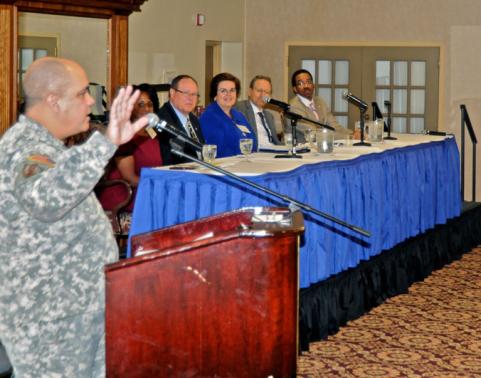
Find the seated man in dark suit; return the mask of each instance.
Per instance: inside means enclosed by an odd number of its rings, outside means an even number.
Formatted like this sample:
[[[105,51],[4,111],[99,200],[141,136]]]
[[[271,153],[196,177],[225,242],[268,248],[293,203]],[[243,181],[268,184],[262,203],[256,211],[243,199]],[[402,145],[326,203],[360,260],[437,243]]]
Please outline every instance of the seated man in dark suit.
[[[253,78],[250,83],[248,95],[248,100],[241,101],[237,103],[236,108],[244,114],[255,133],[258,139],[259,149],[265,148],[269,148],[269,146],[281,144],[277,136],[273,115],[268,111],[264,109],[266,104],[263,99],[265,97],[271,97],[272,89],[271,79],[266,76],[262,76],[258,75]]]
[[[165,102],[157,113],[160,119],[165,121],[183,133],[202,144],[204,144],[204,140],[197,117],[192,113],[196,106],[199,97],[198,86],[197,82],[190,75],[179,75],[172,80],[171,87],[169,91],[169,101]],[[195,149],[189,145],[165,132],[161,132],[158,136],[160,143],[163,165],[170,165],[183,163],[189,161],[186,159],[171,153],[172,145],[176,146],[175,148],[194,157],[199,157]]]

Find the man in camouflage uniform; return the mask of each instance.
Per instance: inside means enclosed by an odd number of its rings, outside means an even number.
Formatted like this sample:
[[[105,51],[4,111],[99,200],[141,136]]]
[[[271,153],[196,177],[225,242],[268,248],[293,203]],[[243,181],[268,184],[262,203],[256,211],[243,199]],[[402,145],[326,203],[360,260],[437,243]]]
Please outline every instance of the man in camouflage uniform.
[[[88,129],[90,107],[94,102],[88,91],[88,79],[83,69],[76,62],[55,58],[42,58],[32,63],[25,77],[26,112],[13,127],[8,130],[0,141],[0,321],[0,338],[5,346],[17,377],[105,377],[105,339],[104,320],[105,298],[103,266],[118,259],[118,252],[110,225],[92,191],[104,171],[104,167],[119,145],[128,141],[148,121],[145,117],[132,124],[128,119],[139,93],[132,94],[132,88],[121,89],[111,108],[110,119],[105,135],[95,132],[83,145],[66,148],[62,140]]]

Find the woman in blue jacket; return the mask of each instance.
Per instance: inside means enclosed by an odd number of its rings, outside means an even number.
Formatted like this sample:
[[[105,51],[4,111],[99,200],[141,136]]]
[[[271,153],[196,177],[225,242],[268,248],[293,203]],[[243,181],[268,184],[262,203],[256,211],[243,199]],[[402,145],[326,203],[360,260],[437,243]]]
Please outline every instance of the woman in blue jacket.
[[[207,106],[200,118],[201,129],[207,144],[213,144],[217,145],[217,157],[225,157],[241,154],[239,144],[240,139],[247,138],[253,139],[253,151],[257,151],[257,138],[252,128],[243,114],[234,108],[240,91],[240,80],[230,73],[220,73],[213,78],[210,85],[210,97],[213,102]]]

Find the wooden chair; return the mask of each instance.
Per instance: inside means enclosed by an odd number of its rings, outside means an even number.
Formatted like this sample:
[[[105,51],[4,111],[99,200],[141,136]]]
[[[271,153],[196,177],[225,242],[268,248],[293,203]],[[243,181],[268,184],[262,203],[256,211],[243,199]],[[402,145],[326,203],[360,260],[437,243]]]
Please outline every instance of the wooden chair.
[[[104,210],[111,223],[114,235],[116,239],[119,249],[120,258],[126,258],[126,249],[129,229],[123,226],[120,217],[122,210],[128,206],[132,200],[133,191],[131,186],[126,180],[120,179],[103,179],[96,185],[95,192],[97,193],[103,189],[114,186],[119,185],[123,186],[127,194],[125,199],[117,204],[110,210]]]

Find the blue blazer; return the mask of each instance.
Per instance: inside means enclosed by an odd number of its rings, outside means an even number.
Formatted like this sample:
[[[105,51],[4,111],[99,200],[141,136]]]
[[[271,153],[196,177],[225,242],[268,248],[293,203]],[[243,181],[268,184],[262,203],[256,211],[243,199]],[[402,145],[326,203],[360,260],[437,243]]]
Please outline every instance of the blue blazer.
[[[257,151],[258,145],[257,138],[255,133],[245,117],[241,112],[234,108],[231,109],[232,118],[228,117],[215,101],[209,104],[199,119],[202,133],[207,144],[213,144],[217,145],[217,157],[227,157],[241,154],[239,144],[239,140],[243,138],[249,138],[253,139],[253,151]],[[235,125],[241,125],[246,127],[249,132],[244,132]]]

